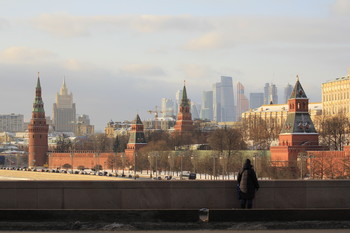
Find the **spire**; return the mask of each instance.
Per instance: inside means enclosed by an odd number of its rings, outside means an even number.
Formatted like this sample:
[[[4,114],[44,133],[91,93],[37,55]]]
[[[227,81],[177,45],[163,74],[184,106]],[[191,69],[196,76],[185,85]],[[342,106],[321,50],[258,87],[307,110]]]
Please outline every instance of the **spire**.
[[[68,90],[66,86],[65,77],[64,75],[64,77],[61,89],[60,90],[60,95],[68,95]]]
[[[39,89],[37,88],[41,89],[40,80],[40,72],[38,72],[37,84],[36,88]]]
[[[181,105],[184,106],[189,105],[189,101],[187,97],[187,93],[185,83],[185,79],[184,81],[184,85],[182,95]]]
[[[307,97],[299,81],[299,77],[297,74],[297,79],[293,90],[291,94],[290,99],[299,98],[307,99]]]
[[[134,121],[135,124],[143,124],[139,116],[139,115],[138,113]]]
[[[183,100],[187,100],[186,84],[186,82],[184,79],[184,84],[183,91],[182,95],[183,93],[182,98]]]
[[[33,105],[33,112],[44,112],[44,104],[42,100],[41,89],[41,87],[39,73],[38,71],[38,77],[37,81],[36,92],[35,99]]]

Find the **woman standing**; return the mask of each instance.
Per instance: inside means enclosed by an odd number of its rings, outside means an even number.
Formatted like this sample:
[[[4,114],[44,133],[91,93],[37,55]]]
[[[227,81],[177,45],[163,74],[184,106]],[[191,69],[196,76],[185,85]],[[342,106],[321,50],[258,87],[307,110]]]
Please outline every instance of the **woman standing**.
[[[239,173],[238,178],[238,182],[240,190],[239,193],[239,197],[241,205],[241,208],[245,209],[246,208],[251,209],[252,207],[252,202],[255,196],[255,191],[259,190],[259,186],[255,171],[254,170],[250,160],[248,158],[243,166],[243,170]]]

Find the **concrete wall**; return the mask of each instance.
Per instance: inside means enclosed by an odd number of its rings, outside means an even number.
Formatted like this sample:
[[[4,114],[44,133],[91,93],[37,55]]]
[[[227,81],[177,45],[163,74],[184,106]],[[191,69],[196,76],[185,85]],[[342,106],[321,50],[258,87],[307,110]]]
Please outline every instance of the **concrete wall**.
[[[203,207],[213,209],[230,209],[239,207],[239,202],[237,198],[235,181],[109,181],[13,181],[0,181],[0,209],[198,209]],[[282,209],[289,208],[350,208],[349,194],[350,190],[350,180],[332,180],[328,181],[312,180],[308,181],[260,181],[261,187],[256,196],[254,208]]]

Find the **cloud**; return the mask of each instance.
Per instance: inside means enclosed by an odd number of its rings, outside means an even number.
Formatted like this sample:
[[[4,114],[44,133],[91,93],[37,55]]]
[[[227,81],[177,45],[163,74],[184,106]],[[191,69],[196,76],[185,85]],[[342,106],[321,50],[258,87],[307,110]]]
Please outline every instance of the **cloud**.
[[[161,68],[156,66],[143,64],[130,64],[120,68],[120,71],[123,76],[140,77],[155,77],[164,76],[165,74],[164,70]]]
[[[56,54],[50,51],[42,49],[39,49],[27,47],[14,46],[16,47],[10,47],[0,51],[0,59],[2,62],[21,63],[32,63],[40,61],[44,61],[49,60],[56,57]]]
[[[43,14],[31,19],[30,22],[34,28],[48,33],[54,36],[67,37],[75,37],[88,36],[97,31],[115,32],[121,30],[127,30],[145,33],[150,33],[160,31],[200,31],[207,30],[211,28],[210,24],[203,19],[198,17],[186,16],[169,16],[147,15],[129,15],[107,16],[77,16],[64,13],[57,13],[53,14]]]
[[[55,36],[69,37],[84,36],[89,35],[87,24],[86,17],[76,16],[71,15],[62,13],[59,14],[43,14],[37,17],[30,20],[32,25],[37,29],[44,31]]]
[[[3,29],[8,27],[9,25],[8,21],[2,18],[0,18],[0,29]]]
[[[337,15],[344,15],[349,16],[350,12],[350,1],[346,0],[336,0],[333,4],[331,8],[332,12]]]
[[[228,35],[226,35],[226,36],[219,33],[216,33],[213,32],[209,33],[194,39],[192,39],[185,44],[184,48],[188,50],[218,49],[222,49],[229,48],[233,47],[234,44],[232,42],[228,37],[232,37]]]

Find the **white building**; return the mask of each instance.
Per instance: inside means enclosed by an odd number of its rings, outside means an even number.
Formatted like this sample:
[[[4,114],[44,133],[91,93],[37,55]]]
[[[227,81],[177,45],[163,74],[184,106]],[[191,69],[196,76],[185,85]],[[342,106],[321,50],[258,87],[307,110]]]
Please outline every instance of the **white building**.
[[[0,132],[20,132],[24,131],[24,116],[20,114],[16,114],[12,113],[13,114],[8,114],[0,115]]]

